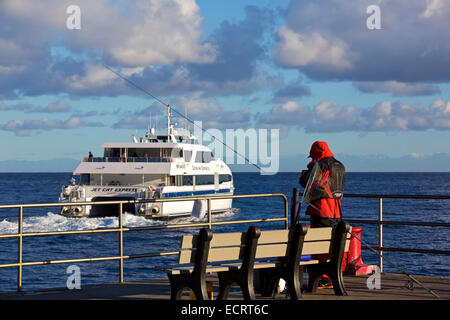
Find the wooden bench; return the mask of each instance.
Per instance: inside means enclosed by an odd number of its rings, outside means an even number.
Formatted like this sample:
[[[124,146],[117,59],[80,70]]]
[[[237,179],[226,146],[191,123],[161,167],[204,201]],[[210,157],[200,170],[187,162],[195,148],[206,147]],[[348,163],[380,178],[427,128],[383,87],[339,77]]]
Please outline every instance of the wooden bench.
[[[257,226],[251,226],[246,233],[224,233],[214,234],[208,229],[201,229],[198,235],[186,235],[182,237],[178,261],[179,265],[169,268],[156,268],[167,273],[171,284],[171,300],[180,299],[183,289],[187,287],[192,289],[197,299],[208,299],[206,284],[206,273],[217,273],[219,278],[219,290],[218,299],[226,299],[233,284],[238,283],[242,290],[245,301],[255,299],[253,279],[255,269],[265,269],[267,277],[269,291],[277,284],[280,277],[286,280],[291,299],[301,299],[301,290],[302,266],[308,265],[309,279],[309,291],[316,291],[317,283],[322,274],[327,274],[332,280],[335,293],[341,295],[346,295],[342,277],[342,263],[343,253],[349,249],[346,245],[347,233],[350,229],[348,223],[341,222],[334,228],[318,228],[310,229],[300,223],[290,230],[261,231]],[[316,255],[319,254],[331,254],[331,258],[325,261],[314,259],[307,261],[300,261],[301,255]]]
[[[291,299],[301,299],[301,280],[303,276],[303,266],[307,267],[309,279],[307,291],[316,292],[319,278],[324,274],[328,275],[331,279],[333,286],[336,295],[347,295],[342,276],[342,263],[344,252],[348,251],[351,227],[345,222],[341,221],[335,227],[317,228],[308,228],[299,224],[294,228],[301,229],[292,234],[292,230],[285,230],[265,231],[261,232],[255,257],[254,270],[265,269],[260,272],[261,277],[265,277],[262,292],[262,296],[271,296],[281,277],[286,281]],[[312,255],[312,259],[308,261],[301,261],[300,255]],[[327,260],[317,259],[317,255],[324,255],[328,255]],[[269,262],[260,261],[265,259],[273,259]]]
[[[244,299],[249,300],[255,299],[253,287],[253,263],[260,231],[259,227],[251,226],[246,233],[222,233],[214,234],[208,229],[201,229],[198,235],[186,235],[182,237],[178,259],[179,265],[169,268],[156,267],[156,269],[161,270],[167,273],[171,286],[171,299],[176,300],[180,299],[184,288],[188,287],[193,291],[197,299],[202,300],[208,300],[206,284],[206,273],[218,272],[220,280],[221,275],[226,275],[226,279],[232,279],[233,283],[237,282],[242,288]],[[219,291],[218,300],[225,297],[223,284],[219,283]]]

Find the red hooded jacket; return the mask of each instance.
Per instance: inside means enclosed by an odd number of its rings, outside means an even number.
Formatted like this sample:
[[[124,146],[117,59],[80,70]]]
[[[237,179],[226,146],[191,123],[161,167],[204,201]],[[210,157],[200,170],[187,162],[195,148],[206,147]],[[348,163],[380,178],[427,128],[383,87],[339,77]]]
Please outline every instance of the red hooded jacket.
[[[324,218],[323,214],[330,218],[341,218],[340,209],[341,204],[340,199],[328,198],[322,198],[311,203],[322,212],[321,213],[310,205],[304,214],[310,215],[314,215],[319,216]],[[334,157],[326,142],[320,141],[315,141],[311,147],[309,158],[311,156],[312,160],[307,166],[308,170],[303,170],[300,179],[300,183],[305,187],[307,181],[306,177],[309,177],[309,173],[312,168],[316,162],[323,160],[330,157]]]

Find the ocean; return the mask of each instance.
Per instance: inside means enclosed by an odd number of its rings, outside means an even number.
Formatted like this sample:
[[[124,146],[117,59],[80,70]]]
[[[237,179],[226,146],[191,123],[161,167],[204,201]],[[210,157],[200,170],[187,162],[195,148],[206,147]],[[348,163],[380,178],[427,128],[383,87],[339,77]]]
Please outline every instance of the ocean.
[[[350,173],[346,175],[345,194],[450,195],[450,173]],[[35,261],[114,256],[118,254],[118,234],[114,233],[36,237],[24,237],[23,242],[23,262]],[[57,202],[62,185],[68,184],[72,173],[0,173],[0,204],[39,203]],[[118,227],[118,217],[90,218],[67,218],[59,215],[57,208],[25,208],[24,213],[24,232],[66,231]],[[450,200],[383,199],[383,219],[387,221],[410,221],[450,223]],[[383,226],[384,247],[450,250],[450,233],[447,227]],[[198,232],[196,228],[124,232],[124,254],[129,255],[173,251],[178,248],[180,235]],[[238,173],[234,174],[235,194],[284,193],[290,200],[293,188],[298,187],[298,173],[282,172],[272,176],[263,176],[256,173]],[[383,256],[409,274],[450,276],[450,256],[418,253],[385,252]],[[232,210],[213,216],[213,221],[227,221],[248,219],[281,217],[283,213],[283,203],[281,198],[260,198],[256,199],[234,199]],[[26,291],[67,286],[69,264],[59,264],[29,267],[23,266],[22,290]],[[170,256],[124,260],[124,281],[131,281],[165,277],[164,273],[155,270],[154,266],[166,265],[175,262],[175,258]],[[119,278],[118,261],[113,261],[76,263],[80,269],[81,285],[86,285],[117,282]],[[376,220],[378,215],[378,199],[343,198],[342,207],[344,219]],[[192,217],[179,218],[168,221],[154,221],[124,213],[124,226],[132,227],[184,223],[197,220]],[[18,209],[0,209],[0,234],[17,233]],[[18,254],[17,239],[0,239],[0,264],[16,263]],[[17,268],[0,268],[0,292],[14,292],[17,287]],[[378,243],[377,226],[352,223],[353,226],[363,226],[362,240],[375,248]],[[213,232],[245,231],[249,225],[213,226]],[[365,264],[377,264],[378,258],[374,253],[364,250],[361,258]],[[262,229],[284,228],[283,222],[261,224]],[[384,272],[400,272],[385,261]],[[304,218],[304,208],[301,213]]]

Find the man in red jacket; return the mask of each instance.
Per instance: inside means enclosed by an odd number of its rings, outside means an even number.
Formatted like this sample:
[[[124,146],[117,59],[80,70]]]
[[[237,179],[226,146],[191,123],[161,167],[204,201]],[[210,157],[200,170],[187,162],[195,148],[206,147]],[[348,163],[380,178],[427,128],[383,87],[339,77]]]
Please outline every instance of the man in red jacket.
[[[303,170],[300,177],[300,183],[305,189],[305,199],[309,205],[305,213],[310,216],[310,228],[333,226],[333,221],[337,222],[342,217],[341,210],[341,199],[343,195],[343,189],[345,178],[345,168],[342,163],[335,159],[326,142],[320,141],[315,141],[311,147],[309,156],[312,160],[307,166],[308,170]],[[333,286],[328,276],[323,275],[319,281],[319,288],[329,288]],[[314,259],[326,260],[331,257],[327,254],[323,255],[315,255]]]
[[[341,198],[343,194],[343,187],[345,179],[345,169],[342,163],[335,159],[333,154],[329,148],[326,142],[320,141],[315,141],[311,147],[309,156],[312,160],[307,166],[308,170],[303,170],[300,177],[300,184],[305,188],[308,183],[310,183],[308,192],[311,194],[308,198],[310,204],[304,214],[310,215],[310,219],[311,227],[324,227],[333,225],[331,219],[337,220],[341,218]],[[309,181],[312,174],[316,164],[319,165],[313,181]]]

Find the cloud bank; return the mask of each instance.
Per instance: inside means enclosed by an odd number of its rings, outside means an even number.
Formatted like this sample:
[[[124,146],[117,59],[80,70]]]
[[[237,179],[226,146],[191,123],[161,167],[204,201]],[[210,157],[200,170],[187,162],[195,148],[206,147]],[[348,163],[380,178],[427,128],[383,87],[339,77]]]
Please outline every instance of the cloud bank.
[[[334,101],[324,101],[311,108],[292,101],[274,106],[269,112],[258,114],[257,119],[258,126],[278,128],[287,131],[290,127],[303,128],[306,133],[319,132],[347,132],[351,131],[364,133],[369,132],[417,131],[422,131],[431,129],[438,130],[450,130],[450,102],[438,99],[431,104],[425,107],[414,106],[406,103],[387,101],[380,102],[369,108],[364,109],[353,106],[342,106]]]
[[[380,7],[381,17],[381,30],[369,30],[365,24],[369,16],[366,12],[367,7],[374,4],[373,0],[350,1],[342,0],[309,1],[299,0],[292,0],[288,8],[284,11],[285,23],[279,28],[275,52],[276,61],[282,67],[298,69],[312,79],[319,80],[384,81],[395,81],[407,83],[418,82],[446,82],[450,80],[450,68],[441,67],[450,65],[450,34],[448,30],[448,22],[450,18],[450,2],[443,0],[424,1],[420,0],[412,0],[404,1],[392,0],[374,1]]]

